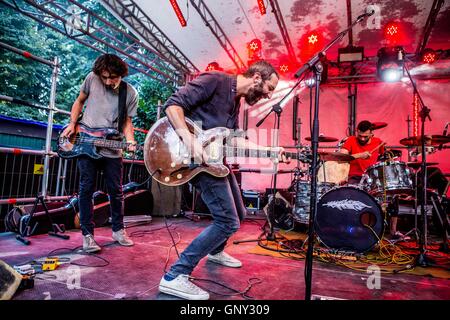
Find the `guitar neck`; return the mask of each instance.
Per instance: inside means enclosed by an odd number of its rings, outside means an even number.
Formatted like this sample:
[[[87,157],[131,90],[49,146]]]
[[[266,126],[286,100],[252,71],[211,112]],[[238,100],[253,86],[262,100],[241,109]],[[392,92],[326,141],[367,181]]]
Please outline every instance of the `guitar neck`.
[[[224,146],[224,154],[228,157],[242,157],[265,158],[278,158],[278,156],[279,152],[275,150],[262,150],[256,149],[240,148]],[[289,152],[285,152],[285,156],[289,158],[297,160],[295,159],[299,158],[297,153]]]
[[[102,147],[112,149],[118,149],[116,150],[123,149],[127,149],[129,144],[121,141],[113,140],[101,139],[98,139],[94,140],[94,145],[98,147]],[[137,150],[138,149],[141,149],[141,146],[136,145]]]

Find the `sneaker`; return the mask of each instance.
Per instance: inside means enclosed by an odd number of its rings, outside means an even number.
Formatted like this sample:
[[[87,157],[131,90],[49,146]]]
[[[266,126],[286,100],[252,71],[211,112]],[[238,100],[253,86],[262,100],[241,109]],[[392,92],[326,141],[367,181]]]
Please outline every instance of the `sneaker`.
[[[180,274],[175,278],[171,280],[166,280],[164,276],[162,278],[159,285],[159,291],[163,293],[179,297],[184,299],[193,300],[209,300],[209,293],[197,286],[189,280],[189,275]]]
[[[242,265],[241,261],[240,261],[223,251],[220,252],[214,255],[208,254],[207,259],[208,257],[208,262],[209,261],[223,265],[228,267],[237,268],[241,267]]]
[[[100,246],[95,242],[93,235],[89,234],[84,236],[83,237],[83,251],[88,253],[92,253],[97,252],[101,250]]]
[[[403,235],[400,231],[396,231],[394,235],[391,235],[391,239],[396,240],[406,241],[411,240],[411,237]]]
[[[112,233],[112,237],[115,241],[119,242],[120,245],[125,246],[133,246],[134,244],[134,243],[127,235],[125,230],[123,229],[120,230]]]

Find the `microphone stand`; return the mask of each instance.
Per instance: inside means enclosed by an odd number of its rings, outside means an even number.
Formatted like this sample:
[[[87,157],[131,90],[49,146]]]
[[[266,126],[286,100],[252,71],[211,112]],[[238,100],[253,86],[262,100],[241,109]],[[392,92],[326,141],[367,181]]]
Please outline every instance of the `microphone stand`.
[[[375,13],[373,11],[370,13],[365,13],[357,17],[357,18],[348,28],[341,32],[320,52],[315,55],[296,72],[294,76],[298,78],[309,70],[313,71],[315,75],[315,105],[312,137],[311,141],[312,147],[311,182],[310,221],[309,219],[308,240],[308,244],[307,253],[305,261],[305,300],[311,300],[312,265],[313,264],[314,230],[315,215],[317,210],[317,175],[318,153],[319,125],[319,99],[320,93],[319,88],[322,76],[323,66],[320,60],[326,55],[326,51],[344,37],[354,26],[365,18],[370,16]]]
[[[276,117],[276,136],[274,140],[275,144],[275,147],[278,147],[279,132],[280,124],[280,120],[281,114],[283,110],[281,104],[292,92],[301,82],[304,78],[300,78],[296,83],[287,93],[282,99],[273,105],[271,109],[256,125],[258,128],[273,111]],[[271,206],[272,208],[272,215],[275,215],[276,190],[277,181],[278,157],[274,165],[274,172],[272,176],[273,177],[272,200]],[[269,233],[266,237],[266,240],[272,241],[276,241],[277,239],[274,233],[273,223],[272,223],[268,212],[266,223],[263,228],[263,235],[265,232],[265,227],[268,222],[269,228]],[[259,238],[256,240],[239,240],[233,241],[233,244],[237,244],[245,242],[250,242],[262,240]]]
[[[425,208],[427,192],[427,168],[426,161],[425,138],[425,122],[427,117],[431,123],[431,120],[430,114],[431,110],[424,104],[423,100],[411,75],[405,63],[404,64],[404,68],[413,87],[414,93],[418,96],[421,109],[419,113],[421,121],[421,154],[422,158],[421,162],[422,188],[422,200],[420,205],[421,209],[421,225],[422,229],[420,233],[419,242],[419,253],[415,261],[416,265],[424,267],[434,265],[430,258],[426,256],[427,238],[427,216]]]

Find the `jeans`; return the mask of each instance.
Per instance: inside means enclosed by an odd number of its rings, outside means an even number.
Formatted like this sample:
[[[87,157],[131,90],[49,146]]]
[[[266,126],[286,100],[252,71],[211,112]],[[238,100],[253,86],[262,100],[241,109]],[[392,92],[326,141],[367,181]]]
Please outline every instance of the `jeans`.
[[[221,178],[217,178],[205,173],[201,173],[190,181],[196,188],[201,191],[201,196],[211,213],[214,221],[195,238],[190,244],[181,254],[178,260],[173,264],[168,273],[171,277],[176,277],[180,274],[185,274],[190,275],[201,259],[208,254],[216,254],[223,251],[230,236],[236,232],[240,227],[240,223],[245,217],[246,211],[237,181],[230,169],[230,173],[227,177]]]
[[[115,232],[124,228],[123,221],[124,212],[122,184],[123,167],[122,158],[109,158],[103,157],[99,159],[93,159],[84,155],[78,159],[77,165],[80,173],[79,194],[79,209],[81,230],[83,235],[94,234],[93,209],[93,201],[92,197],[94,192],[97,171],[103,169],[105,179],[110,202],[110,208],[112,223],[112,230]]]

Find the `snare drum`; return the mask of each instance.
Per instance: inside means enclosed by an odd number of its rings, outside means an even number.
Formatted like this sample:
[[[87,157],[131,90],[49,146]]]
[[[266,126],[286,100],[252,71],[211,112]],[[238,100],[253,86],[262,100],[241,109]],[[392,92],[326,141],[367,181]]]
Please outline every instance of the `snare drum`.
[[[398,161],[394,161],[390,162],[379,162],[369,167],[364,174],[362,178],[361,183],[368,192],[375,195],[383,194],[385,192],[388,194],[407,194],[412,193],[414,189],[412,179],[412,175],[409,168],[407,167],[406,163]]]
[[[325,161],[322,165],[318,170],[317,174],[317,178],[319,183],[326,183],[341,184],[348,180],[348,176],[350,165],[348,162]]]

